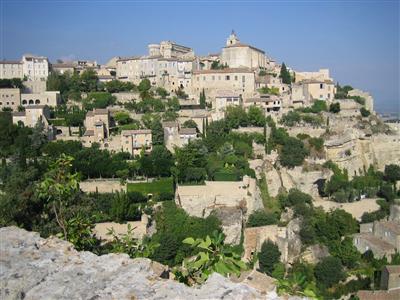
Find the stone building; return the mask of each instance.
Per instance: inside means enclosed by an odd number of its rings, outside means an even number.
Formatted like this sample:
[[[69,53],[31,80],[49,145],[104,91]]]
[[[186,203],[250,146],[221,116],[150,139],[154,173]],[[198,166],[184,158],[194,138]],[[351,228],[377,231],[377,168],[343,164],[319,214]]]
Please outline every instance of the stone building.
[[[372,113],[374,113],[374,100],[372,96],[367,92],[362,91],[358,89],[354,89],[348,92],[349,97],[350,96],[357,96],[361,97],[365,99],[365,108],[368,110]]]
[[[376,221],[372,223],[361,224],[360,229],[360,233],[353,236],[353,241],[356,248],[362,253],[363,253],[369,250],[373,251],[374,257],[381,258],[385,256],[387,257],[388,261],[390,261],[393,254],[400,249],[400,224],[399,220],[391,221],[382,220],[380,221]]]
[[[139,155],[143,149],[147,153],[152,151],[152,134],[151,130],[147,129],[141,129],[139,130],[121,130],[121,142],[122,150],[129,153],[134,156]]]
[[[148,45],[149,52],[147,56],[138,56],[127,58],[121,58],[116,61],[116,73],[117,79],[121,80],[130,81],[138,85],[143,78],[149,79],[152,85],[166,88],[169,92],[173,92],[179,88],[187,90],[191,88],[191,73],[198,66],[192,49],[188,47],[180,45],[170,41],[163,41],[159,44],[152,44]]]
[[[313,80],[302,80],[304,81],[294,83],[291,88],[292,90],[291,101],[293,106],[297,102],[301,101],[307,106],[312,104],[312,102],[316,100],[333,101],[336,90],[336,88],[333,81],[325,80],[326,81],[317,80],[311,79]]]
[[[38,122],[42,122],[44,127],[45,132],[49,140],[54,139],[55,135],[55,128],[49,124],[50,115],[50,111],[48,105],[33,105],[25,107],[25,111],[19,112],[13,112],[12,119],[14,124],[18,124],[21,122],[25,126],[33,128],[37,125]]]
[[[68,73],[73,74],[76,66],[72,63],[70,62],[66,62],[68,63],[57,63],[51,64],[51,70],[60,74],[64,74]]]
[[[247,109],[251,106],[255,106],[260,108],[264,111],[265,115],[271,114],[274,113],[278,113],[281,111],[282,107],[282,101],[278,96],[270,95],[261,95],[258,97],[254,97],[245,99],[243,103],[244,108]]]
[[[177,147],[179,148],[189,143],[189,141],[197,138],[197,133],[196,128],[181,128],[179,123],[174,121],[170,122],[163,122],[162,124],[164,131],[164,142],[166,147],[169,151],[174,152],[174,148]]]
[[[241,106],[242,104],[242,100],[239,94],[235,93],[232,91],[228,90],[224,91],[225,90],[221,90],[219,91],[218,91],[213,104],[213,109],[214,107],[216,111],[225,111],[227,107],[232,106]]]
[[[221,56],[221,64],[227,64],[231,68],[240,68],[263,69],[267,68],[267,59],[264,51],[249,45],[241,43],[233,30],[226,42],[226,46],[222,49]]]
[[[86,130],[84,134],[83,141],[86,146],[95,142],[99,143],[103,141],[109,137],[110,119],[110,113],[108,109],[94,109],[93,111],[89,111],[86,115],[85,119],[84,124]]]
[[[10,108],[14,111],[17,111],[19,106],[21,105],[21,98],[20,89],[16,88],[0,88],[0,110],[2,110],[5,108]]]
[[[46,105],[51,107],[55,107],[59,105],[61,102],[61,96],[59,91],[44,91],[46,92],[38,93],[22,93],[21,96],[21,104],[22,106],[33,105]]]
[[[252,256],[260,251],[263,243],[269,240],[277,245],[281,253],[281,261],[285,263],[293,262],[301,253],[301,240],[299,235],[300,229],[300,221],[297,219],[292,219],[285,228],[277,225],[271,225],[247,228],[244,229],[244,241],[243,245],[244,249],[244,260],[250,260]]]
[[[27,54],[22,57],[23,75],[24,77],[25,75],[28,80],[46,80],[48,76],[49,72],[49,63],[47,57],[41,56],[36,56],[28,54]]]
[[[301,82],[306,80],[310,80],[325,81],[325,80],[332,81],[332,78],[330,78],[330,74],[329,69],[320,69],[319,71],[313,72],[295,72],[295,82]]]
[[[23,71],[22,62],[20,61],[8,61],[2,60],[4,61],[0,61],[0,79],[9,79],[16,78],[23,79]]]
[[[229,90],[245,99],[245,98],[254,96],[255,90],[255,73],[251,69],[245,68],[226,68],[228,69],[208,70],[202,70],[194,71],[192,77],[192,94],[199,94],[204,89],[206,97],[209,99],[213,99],[222,91]]]
[[[393,290],[400,289],[400,265],[388,265],[387,267],[386,265],[382,271],[381,278],[381,289],[384,290]]]

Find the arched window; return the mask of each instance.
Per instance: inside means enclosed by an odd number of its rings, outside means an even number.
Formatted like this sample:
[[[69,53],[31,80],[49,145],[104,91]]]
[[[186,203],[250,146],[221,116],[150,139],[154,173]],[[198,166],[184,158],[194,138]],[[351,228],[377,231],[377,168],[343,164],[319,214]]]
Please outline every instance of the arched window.
[[[27,100],[23,100],[22,103],[22,105],[26,105],[27,104]]]
[[[34,104],[34,102],[31,98],[29,101],[29,104]]]
[[[35,104],[40,104],[40,100],[38,99],[36,99],[35,102]]]

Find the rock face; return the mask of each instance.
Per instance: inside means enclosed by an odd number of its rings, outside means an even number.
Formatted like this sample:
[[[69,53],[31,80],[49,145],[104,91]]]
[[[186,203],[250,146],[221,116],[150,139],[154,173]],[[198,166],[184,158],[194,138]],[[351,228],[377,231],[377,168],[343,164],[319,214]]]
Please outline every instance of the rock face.
[[[214,210],[211,214],[216,216],[221,222],[222,230],[226,237],[224,243],[238,245],[240,242],[242,230],[243,219],[243,215],[242,211],[238,208],[232,207],[221,207]]]
[[[165,272],[165,267],[148,259],[130,259],[126,254],[113,254],[98,256],[89,252],[79,252],[73,249],[72,244],[55,238],[44,239],[40,237],[38,233],[29,232],[15,227],[5,227],[0,229],[0,251],[1,255],[0,266],[0,299],[7,299],[211,299],[281,299],[273,292],[263,294],[248,285],[240,283],[234,283],[218,274],[214,273],[205,284],[198,288],[191,288],[172,280],[159,278],[161,274]]]

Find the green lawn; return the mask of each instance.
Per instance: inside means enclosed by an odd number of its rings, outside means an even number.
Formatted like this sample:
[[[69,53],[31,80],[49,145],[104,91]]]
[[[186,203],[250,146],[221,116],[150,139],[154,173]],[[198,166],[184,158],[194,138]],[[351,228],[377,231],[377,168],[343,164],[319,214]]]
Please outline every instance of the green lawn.
[[[151,194],[169,193],[173,194],[174,193],[173,186],[173,182],[172,178],[163,178],[161,179],[153,182],[145,183],[128,183],[128,192],[132,192],[135,191],[143,193],[145,195],[152,193]]]

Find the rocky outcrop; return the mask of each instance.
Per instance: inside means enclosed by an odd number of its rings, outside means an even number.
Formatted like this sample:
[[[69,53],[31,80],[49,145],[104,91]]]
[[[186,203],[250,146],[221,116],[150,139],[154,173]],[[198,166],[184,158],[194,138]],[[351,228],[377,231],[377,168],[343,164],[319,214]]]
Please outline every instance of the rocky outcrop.
[[[73,249],[72,244],[56,238],[43,239],[36,233],[30,232],[14,227],[0,228],[0,249],[1,253],[0,268],[0,299],[7,299],[150,299],[280,299],[274,292],[261,293],[257,289],[242,283],[234,283],[218,274],[212,274],[205,284],[197,288],[189,287],[170,279],[164,279],[159,277],[166,274],[165,267],[148,259],[130,259],[126,254],[113,254],[98,256],[89,252],[79,252]]]
[[[233,207],[221,207],[214,210],[211,214],[216,216],[221,221],[221,225],[223,232],[225,235],[225,243],[230,244],[238,245],[240,242],[242,230],[243,218],[243,214],[241,209]]]

